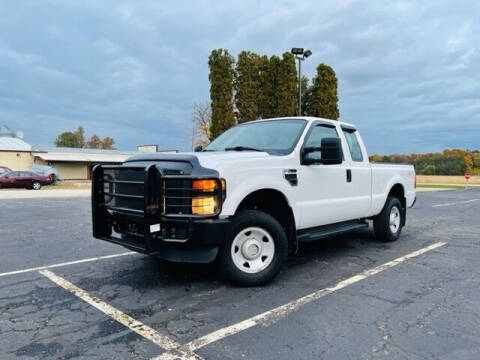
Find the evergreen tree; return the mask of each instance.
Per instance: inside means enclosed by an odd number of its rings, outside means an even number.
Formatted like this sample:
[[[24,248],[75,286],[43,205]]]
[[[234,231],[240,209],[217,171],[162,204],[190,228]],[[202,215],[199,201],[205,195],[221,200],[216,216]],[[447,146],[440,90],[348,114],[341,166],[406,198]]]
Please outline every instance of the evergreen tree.
[[[277,108],[276,106],[275,116],[279,117],[294,116],[297,111],[297,105],[298,101],[297,97],[297,73],[294,55],[289,52],[285,52],[282,56],[278,73],[277,88],[275,93]]]
[[[76,143],[74,147],[79,148],[83,148],[85,143],[85,134],[83,126],[78,126],[77,130],[74,132],[75,140],[76,138]]]
[[[264,60],[262,77],[261,81],[262,95],[262,118],[270,118],[278,116],[279,100],[278,91],[279,87],[279,83],[282,61],[278,56],[274,55],[267,60]]]
[[[234,60],[227,50],[221,49],[212,50],[208,63],[210,71],[209,77],[210,83],[210,92],[212,115],[211,122],[210,135],[212,140],[230,127],[235,124],[233,108],[233,84],[234,72],[233,68]]]
[[[235,74],[235,103],[237,111],[237,120],[239,124],[244,122],[258,119],[260,115],[259,109],[260,95],[260,68],[262,60],[259,55],[248,51],[242,51],[238,56]]]
[[[312,88],[309,84],[309,80],[306,76],[302,76],[301,82],[302,88],[301,86],[302,94],[302,104],[301,111],[302,111],[301,115],[309,115],[308,112],[308,108],[309,110],[311,96]],[[297,90],[297,102],[298,100],[298,88]]]
[[[269,107],[270,109],[269,103],[271,96],[267,90],[269,82],[269,72],[270,60],[266,55],[262,55],[259,61],[259,88],[258,107],[259,117],[263,118],[267,118],[267,114],[270,112]]]
[[[334,70],[329,66],[322,63],[317,68],[317,74],[313,79],[308,107],[305,109],[307,114],[311,116],[321,117],[329,119],[337,120],[339,116],[337,89],[337,79]]]
[[[259,69],[260,69],[260,82],[259,113],[262,118],[280,117],[287,116],[292,116],[296,114],[297,100],[297,75],[294,56],[290,53],[284,53],[281,58],[275,55],[271,56],[269,60],[266,56],[261,58]]]

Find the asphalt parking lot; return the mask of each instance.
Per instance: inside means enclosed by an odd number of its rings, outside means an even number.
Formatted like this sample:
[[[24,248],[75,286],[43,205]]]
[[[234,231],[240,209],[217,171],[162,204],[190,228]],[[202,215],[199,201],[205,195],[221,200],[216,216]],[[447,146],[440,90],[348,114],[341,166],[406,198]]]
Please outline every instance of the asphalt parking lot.
[[[376,242],[370,229],[302,246],[299,253],[289,258],[287,265],[277,279],[267,286],[255,288],[235,288],[220,282],[210,265],[167,264],[91,237],[89,197],[26,198],[0,199],[0,238],[3,249],[0,253],[0,359],[326,359],[477,359],[480,350],[480,190],[459,190],[419,194],[415,207],[408,212],[407,226],[398,242],[385,244]]]

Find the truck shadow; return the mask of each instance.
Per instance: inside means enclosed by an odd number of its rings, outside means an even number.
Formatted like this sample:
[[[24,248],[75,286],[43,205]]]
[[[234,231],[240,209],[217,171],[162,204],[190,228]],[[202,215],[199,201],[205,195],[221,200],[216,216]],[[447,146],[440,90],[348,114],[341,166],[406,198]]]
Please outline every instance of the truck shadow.
[[[346,253],[361,252],[367,251],[372,248],[384,248],[386,244],[377,242],[371,229],[361,229],[349,233],[311,242],[299,244],[299,248],[297,252],[288,256],[283,272],[289,272],[287,269],[314,262],[327,262],[341,256]],[[179,286],[192,285],[206,282],[216,284],[222,284],[226,285],[221,276],[217,271],[215,263],[206,264],[184,263],[180,263],[170,262],[151,257],[145,257],[136,269],[137,274],[142,272],[142,276],[145,280],[144,285],[148,287],[161,286],[170,284],[174,284]]]
[[[89,275],[81,279],[81,283],[88,284],[88,289],[99,289],[105,286],[127,286],[139,291],[148,291],[157,288],[183,290],[187,293],[192,288],[215,288],[223,285],[229,288],[235,288],[225,282],[217,270],[215,263],[205,264],[167,262],[153,257],[146,256],[133,261],[125,259],[116,264],[114,268],[105,269],[101,276]],[[350,258],[355,258],[369,259],[367,254],[373,248],[380,250],[387,245],[376,241],[371,229],[362,229],[350,233],[307,243],[301,243],[297,253],[289,255],[284,268],[281,274],[282,280],[275,280],[270,284],[280,283],[285,280],[289,281],[301,274],[302,268],[314,268],[319,271],[330,263]]]

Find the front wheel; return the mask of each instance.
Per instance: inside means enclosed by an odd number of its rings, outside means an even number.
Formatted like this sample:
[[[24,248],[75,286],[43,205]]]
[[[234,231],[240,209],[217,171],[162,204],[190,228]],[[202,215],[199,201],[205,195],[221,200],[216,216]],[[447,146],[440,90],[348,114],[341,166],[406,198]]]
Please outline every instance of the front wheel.
[[[217,263],[219,273],[223,275],[227,281],[238,285],[247,286],[253,286],[265,283],[273,279],[280,271],[287,257],[288,251],[288,243],[286,235],[282,227],[275,218],[263,212],[255,210],[245,210],[240,213],[233,219],[231,228],[226,242],[218,254]]]
[[[404,220],[403,218],[404,214],[402,205],[399,199],[395,197],[388,197],[385,205],[381,213],[377,215],[374,219],[374,231],[377,238],[381,241],[385,242],[389,242],[394,241],[398,239],[401,233],[402,228],[402,224],[404,224]]]

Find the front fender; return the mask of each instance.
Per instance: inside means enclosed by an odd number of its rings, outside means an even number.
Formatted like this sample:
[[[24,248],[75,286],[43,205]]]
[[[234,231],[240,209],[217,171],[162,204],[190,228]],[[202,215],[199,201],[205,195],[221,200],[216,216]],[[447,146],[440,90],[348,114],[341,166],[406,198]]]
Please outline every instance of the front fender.
[[[235,182],[230,187],[227,180],[227,197],[222,208],[221,216],[233,216],[241,202],[250,194],[259,190],[268,189],[277,190],[283,194],[295,214],[294,204],[290,203],[292,187],[285,179],[277,177],[264,175],[257,175],[259,176],[252,177],[246,180]]]

